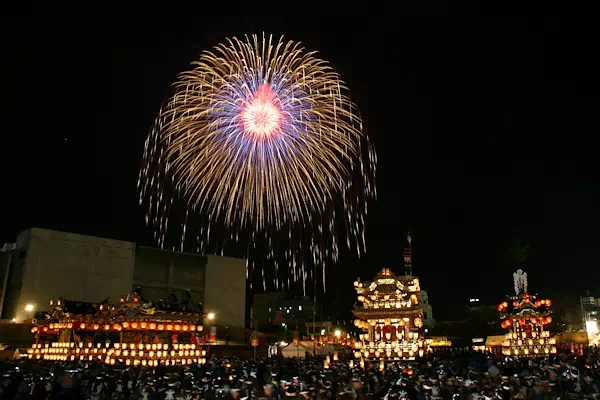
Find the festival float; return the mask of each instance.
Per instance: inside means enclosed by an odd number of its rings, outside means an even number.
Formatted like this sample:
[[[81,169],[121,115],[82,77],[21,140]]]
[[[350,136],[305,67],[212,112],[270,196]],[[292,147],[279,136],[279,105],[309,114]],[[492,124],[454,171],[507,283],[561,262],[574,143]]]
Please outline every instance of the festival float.
[[[372,282],[355,281],[354,286],[358,296],[357,306],[353,309],[353,313],[357,318],[354,322],[355,326],[363,330],[355,344],[355,356],[363,366],[365,360],[380,360],[380,362],[398,360],[411,360],[424,355],[427,346],[424,335],[423,309],[419,304],[420,285],[417,277],[412,276],[412,251],[410,247],[405,249],[404,256],[406,271],[405,276],[397,276],[388,268],[382,269]],[[411,238],[409,234],[407,242],[411,243]]]
[[[145,301],[138,290],[121,299],[118,305],[109,304],[108,299],[99,304],[73,301],[60,298],[50,301],[51,311],[47,313],[40,313],[34,318],[32,332],[35,336],[35,343],[27,352],[28,358],[56,361],[78,360],[87,361],[99,361],[111,365],[118,363],[135,366],[182,365],[206,362],[206,350],[202,349],[206,337],[200,334],[203,330],[202,322],[205,316],[201,305],[193,306],[188,292],[187,299],[181,302],[171,301],[167,304],[154,305],[151,301]]]
[[[511,356],[524,357],[556,353],[556,339],[550,337],[550,332],[544,328],[552,322],[551,311],[552,300],[546,299],[541,299],[536,295],[528,292],[527,273],[519,269],[513,274],[515,295],[507,297],[505,301],[499,304],[497,308],[501,315],[501,326],[508,331],[502,344],[502,354]]]

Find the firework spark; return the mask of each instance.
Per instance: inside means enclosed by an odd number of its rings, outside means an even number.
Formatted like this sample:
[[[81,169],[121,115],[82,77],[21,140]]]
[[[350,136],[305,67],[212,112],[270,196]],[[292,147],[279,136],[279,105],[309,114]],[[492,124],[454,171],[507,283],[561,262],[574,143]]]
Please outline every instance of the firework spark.
[[[162,247],[171,247],[169,237],[178,237],[180,247],[192,237],[194,251],[238,255],[243,248],[243,257],[248,258],[247,272],[250,280],[256,269],[255,260],[274,265],[272,280],[276,286],[312,273],[311,265],[323,266],[338,259],[338,243],[346,242],[360,254],[364,251],[364,225],[367,201],[375,197],[374,175],[376,159],[369,138],[364,134],[361,120],[344,84],[337,73],[313,52],[308,52],[298,43],[253,35],[242,40],[234,38],[202,54],[191,70],[181,74],[172,96],[160,112],[145,144],[144,159],[138,183],[141,204],[147,205],[147,223],[155,228],[155,238]],[[336,208],[342,210],[346,220],[341,227],[336,219]],[[290,266],[290,275],[281,268],[282,260]]]

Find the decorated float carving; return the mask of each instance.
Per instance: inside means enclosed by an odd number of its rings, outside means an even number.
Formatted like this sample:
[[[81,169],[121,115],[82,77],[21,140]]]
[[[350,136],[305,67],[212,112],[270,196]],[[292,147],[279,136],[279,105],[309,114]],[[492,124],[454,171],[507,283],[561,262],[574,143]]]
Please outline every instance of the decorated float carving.
[[[359,336],[360,340],[355,343],[355,357],[362,360],[390,360],[413,359],[424,354],[426,347],[423,332],[423,310],[419,304],[419,298],[420,286],[418,278],[411,275],[398,277],[389,268],[384,268],[375,278],[373,282],[364,282],[356,281],[354,285],[358,295],[358,303],[353,312],[357,318],[354,323],[357,327],[362,329],[364,333]]]
[[[204,313],[202,304],[192,305],[189,292],[185,292],[183,301],[177,302],[172,293],[167,304],[156,305],[143,299],[140,290],[136,290],[121,298],[118,305],[111,304],[107,299],[97,304],[60,299],[50,300],[51,310],[47,313],[38,313],[33,321],[34,325],[32,332],[35,336],[35,344],[27,352],[29,358],[60,361],[73,360],[96,360],[113,365],[119,362],[125,365],[155,366],[160,365],[182,365],[205,362],[206,351],[202,349],[205,338],[202,334]]]
[[[515,295],[507,296],[506,300],[497,306],[501,316],[501,326],[509,331],[503,343],[502,354],[519,357],[534,356],[544,354],[556,353],[556,340],[550,336],[550,332],[546,328],[552,321],[552,301],[548,299],[541,299],[536,295],[528,292],[527,273],[519,269],[513,274]]]

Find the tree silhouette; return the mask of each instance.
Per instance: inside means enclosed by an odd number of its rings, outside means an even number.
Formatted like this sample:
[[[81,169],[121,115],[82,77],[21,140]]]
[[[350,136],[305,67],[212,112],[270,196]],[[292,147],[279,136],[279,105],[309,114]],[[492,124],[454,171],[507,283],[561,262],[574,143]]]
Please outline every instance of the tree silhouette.
[[[515,238],[504,253],[504,255],[508,261],[516,267],[520,267],[527,259],[529,255],[528,253],[530,246],[521,244],[520,240]]]

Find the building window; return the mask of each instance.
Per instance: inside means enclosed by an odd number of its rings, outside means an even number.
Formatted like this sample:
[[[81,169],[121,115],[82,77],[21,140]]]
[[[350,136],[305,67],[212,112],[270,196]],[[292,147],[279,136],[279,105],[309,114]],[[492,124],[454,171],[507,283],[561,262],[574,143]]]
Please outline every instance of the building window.
[[[423,316],[424,320],[427,320],[427,312],[424,312]]]

